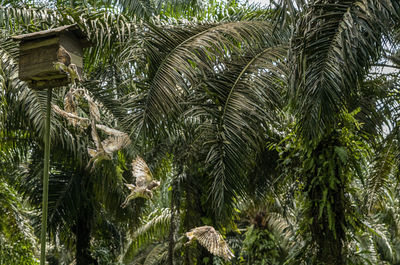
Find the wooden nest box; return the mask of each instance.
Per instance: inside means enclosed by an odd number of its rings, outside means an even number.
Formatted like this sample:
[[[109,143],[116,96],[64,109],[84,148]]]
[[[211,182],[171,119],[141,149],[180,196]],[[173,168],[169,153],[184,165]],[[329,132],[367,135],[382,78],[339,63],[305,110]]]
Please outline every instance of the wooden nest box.
[[[61,70],[55,68],[54,63],[59,62],[67,66],[71,64],[75,65],[78,73],[81,77],[83,66],[83,48],[91,46],[90,42],[85,35],[76,24],[69,25],[33,33],[25,34],[11,37],[14,40],[20,42],[19,51],[20,49],[19,62],[19,78],[27,82],[29,87],[33,89],[43,89],[67,85],[70,81],[67,73]]]

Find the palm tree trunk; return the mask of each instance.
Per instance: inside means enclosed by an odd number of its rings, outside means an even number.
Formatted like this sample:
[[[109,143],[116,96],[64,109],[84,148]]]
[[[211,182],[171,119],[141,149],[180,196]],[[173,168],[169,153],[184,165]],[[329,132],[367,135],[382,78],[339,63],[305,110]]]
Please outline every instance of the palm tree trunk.
[[[201,205],[202,205],[200,199],[201,190],[189,185],[191,184],[186,182],[185,187],[185,194],[186,204],[184,209],[185,213],[183,223],[185,230],[188,231],[193,228],[202,225],[201,218],[204,214]],[[194,244],[191,244],[185,248],[185,259],[184,264],[187,265],[198,264],[202,264],[202,247],[196,242],[197,250],[194,246]],[[198,176],[188,175],[187,177],[188,179],[193,178],[199,178]]]
[[[327,216],[323,216],[318,219],[320,203],[317,203],[313,206],[314,218],[313,222],[310,226],[311,231],[314,241],[317,245],[317,253],[316,258],[317,264],[332,265],[340,265],[344,264],[343,253],[343,243],[345,240],[345,233],[342,228],[340,224],[343,222],[342,217],[344,218],[344,214],[343,203],[339,201],[335,201],[332,206],[335,213],[336,214],[334,222],[335,222],[335,227],[333,231],[329,225],[329,221]],[[339,191],[332,191],[338,193],[338,195],[333,197],[341,197],[339,194],[343,194],[343,190]]]
[[[91,230],[90,213],[85,209],[81,208],[78,213],[76,224],[76,265],[98,265],[98,263],[90,254],[90,240]]]
[[[347,224],[345,214],[345,210],[347,201],[345,197],[346,189],[348,185],[344,176],[344,166],[335,153],[334,147],[340,145],[335,134],[328,136],[323,140],[319,144],[313,151],[312,155],[315,165],[310,171],[306,173],[307,178],[306,187],[308,187],[306,194],[307,200],[309,200],[309,207],[307,215],[313,220],[309,227],[314,242],[315,242],[317,251],[316,260],[316,264],[335,265],[339,265],[344,264],[343,251],[344,242],[346,241],[346,228]]]

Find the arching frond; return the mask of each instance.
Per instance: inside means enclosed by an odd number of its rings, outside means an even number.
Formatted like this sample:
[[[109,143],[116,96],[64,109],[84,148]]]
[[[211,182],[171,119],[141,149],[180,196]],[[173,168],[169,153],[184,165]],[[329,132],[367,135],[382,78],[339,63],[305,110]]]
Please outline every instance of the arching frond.
[[[121,9],[123,13],[125,13],[132,16],[136,16],[140,18],[142,18],[149,19],[154,13],[154,9],[152,1],[148,0],[107,0],[109,4],[111,4]]]
[[[167,260],[168,246],[167,244],[160,244],[156,246],[148,253],[143,265],[157,265],[166,264]]]
[[[33,232],[34,232],[30,224],[28,211],[24,206],[21,199],[17,194],[14,189],[5,182],[3,172],[0,171],[0,262],[4,264],[16,264],[20,262],[24,262],[29,263],[34,262],[34,256],[36,251],[35,247],[37,246],[37,240]],[[0,163],[2,160],[0,156]]]
[[[148,219],[143,220],[144,224],[135,231],[127,248],[122,258],[123,262],[129,262],[134,256],[137,251],[141,248],[147,245],[156,239],[166,238],[168,234],[169,230],[170,223],[171,217],[171,213],[169,209],[162,209],[161,211],[157,211],[157,210],[150,214]]]
[[[213,183],[211,189],[212,201],[218,216],[225,206],[231,207],[234,199],[238,196],[244,195],[247,180],[244,176],[250,165],[245,163],[260,147],[260,141],[264,136],[269,124],[274,123],[274,114],[283,103],[282,96],[286,89],[285,85],[286,67],[284,63],[286,51],[285,47],[278,46],[276,47],[267,47],[254,54],[241,57],[242,61],[237,60],[234,64],[226,63],[226,69],[204,81],[204,85],[200,85],[194,97],[194,106],[186,115],[191,115],[205,121],[199,126],[199,130],[204,130],[204,145],[207,149],[207,156],[206,160]]]
[[[382,144],[379,149],[376,150],[376,154],[370,170],[370,174],[366,182],[366,196],[368,205],[367,206],[369,211],[374,207],[377,202],[381,201],[381,203],[386,204],[381,200],[385,200],[386,194],[385,190],[389,187],[391,180],[390,180],[395,172],[397,166],[398,158],[396,154],[396,144],[394,139],[389,136],[386,141],[382,142]]]
[[[389,0],[381,1],[372,0],[364,1],[356,1],[352,0],[336,2],[321,0],[310,2],[307,14],[298,24],[297,33],[293,41],[293,54],[294,64],[291,89],[291,99],[300,120],[299,126],[302,134],[309,139],[318,137],[331,126],[334,119],[333,113],[338,113],[346,108],[349,96],[358,89],[359,83],[367,72],[372,62],[376,60],[381,52],[382,42],[382,36],[387,30],[391,19],[398,17],[399,2]]]
[[[199,74],[206,71],[211,72],[220,67],[219,63],[223,57],[241,53],[242,47],[255,48],[261,45],[272,45],[280,42],[279,37],[274,35],[271,23],[264,21],[239,21],[216,24],[204,24],[196,25],[188,24],[183,27],[149,26],[149,33],[145,35],[146,41],[146,53],[147,59],[144,63],[148,64],[148,77],[145,83],[140,86],[142,94],[133,96],[126,104],[127,108],[136,110],[125,120],[125,127],[130,129],[135,136],[142,131],[149,132],[149,128],[162,128],[167,117],[176,116],[182,109],[183,100],[192,86],[198,82]]]

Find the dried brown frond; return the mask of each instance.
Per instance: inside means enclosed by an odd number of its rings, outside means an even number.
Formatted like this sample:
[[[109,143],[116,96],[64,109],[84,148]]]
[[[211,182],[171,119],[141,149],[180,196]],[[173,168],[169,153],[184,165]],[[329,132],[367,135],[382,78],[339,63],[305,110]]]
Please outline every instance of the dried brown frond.
[[[111,136],[122,137],[122,136],[127,137],[129,136],[125,133],[115,129],[110,128],[104,125],[98,124],[96,124],[97,129],[99,129],[106,133],[107,134]]]

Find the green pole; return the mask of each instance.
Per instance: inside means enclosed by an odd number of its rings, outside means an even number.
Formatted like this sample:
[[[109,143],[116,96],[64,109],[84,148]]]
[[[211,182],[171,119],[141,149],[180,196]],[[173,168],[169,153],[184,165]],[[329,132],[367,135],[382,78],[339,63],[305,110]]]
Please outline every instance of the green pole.
[[[50,149],[50,120],[51,108],[52,88],[49,88],[47,92],[47,102],[46,119],[44,139],[45,148],[44,153],[44,161],[43,184],[42,207],[42,215],[41,238],[41,248],[40,265],[46,265],[46,235],[47,227],[48,205],[48,198],[49,176],[49,171]]]

